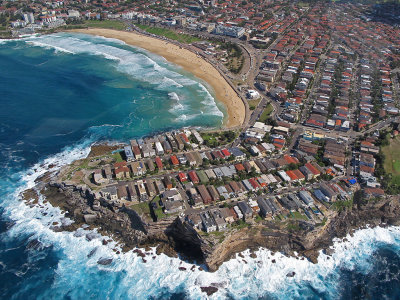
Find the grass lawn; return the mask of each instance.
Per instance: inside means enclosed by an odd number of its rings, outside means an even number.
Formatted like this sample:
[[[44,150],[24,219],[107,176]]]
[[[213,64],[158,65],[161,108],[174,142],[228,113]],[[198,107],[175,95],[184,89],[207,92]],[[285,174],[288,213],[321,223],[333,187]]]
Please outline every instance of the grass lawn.
[[[122,151],[120,152],[116,152],[111,155],[112,158],[117,162],[122,162],[123,160],[121,153],[122,155]]]
[[[293,217],[296,219],[308,220],[308,218],[306,217],[307,216],[299,212],[296,211],[292,213]]]
[[[382,147],[382,154],[383,152],[385,158],[384,161],[384,168],[386,173],[391,174],[392,174],[394,180],[397,176],[400,176],[400,138],[396,137],[390,141],[390,143],[388,146]]]
[[[250,110],[254,110],[258,105],[261,100],[261,96],[260,98],[252,100],[248,100],[248,102]]]
[[[122,22],[117,20],[87,20],[84,25],[88,27],[100,28],[113,29],[120,30],[124,30],[126,29],[126,25]]]
[[[266,120],[270,117],[269,116],[273,110],[273,106],[270,104],[269,103],[263,111],[259,119],[260,122],[264,122],[265,124]]]
[[[175,40],[182,43],[187,43],[187,44],[199,41],[201,41],[201,39],[192,36],[187,34],[180,34],[174,31],[168,29],[137,24],[136,26],[149,33],[154,34],[159,36],[163,36],[172,40]]]
[[[157,218],[157,220],[160,220],[166,217],[166,213],[165,215],[164,213],[161,206],[159,206],[159,204],[160,196],[156,196],[152,201],[154,203],[156,203],[157,207],[158,208],[154,210],[154,212]]]
[[[150,210],[149,203],[147,202],[142,202],[140,203],[131,205],[130,208],[136,211],[139,215],[144,214],[150,216]]]

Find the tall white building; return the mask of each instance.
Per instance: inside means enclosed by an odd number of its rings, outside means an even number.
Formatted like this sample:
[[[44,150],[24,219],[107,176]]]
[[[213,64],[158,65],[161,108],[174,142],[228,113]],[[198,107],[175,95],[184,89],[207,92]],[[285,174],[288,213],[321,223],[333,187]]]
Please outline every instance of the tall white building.
[[[28,12],[30,13],[24,13],[23,16],[24,20],[27,24],[32,23],[34,23],[34,17],[32,12]]]

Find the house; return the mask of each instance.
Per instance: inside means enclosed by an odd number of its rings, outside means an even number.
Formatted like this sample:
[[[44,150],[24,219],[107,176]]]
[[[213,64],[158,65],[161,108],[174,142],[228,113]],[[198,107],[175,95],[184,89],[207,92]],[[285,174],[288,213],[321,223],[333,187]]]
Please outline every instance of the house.
[[[253,212],[251,208],[246,202],[243,201],[238,203],[238,206],[243,215],[245,219],[245,220],[251,218],[253,214]]]
[[[201,218],[204,231],[209,232],[216,231],[217,229],[217,225],[214,220],[211,216],[209,211],[204,212],[200,213],[200,218]]]
[[[306,163],[304,166],[313,173],[313,178],[315,178],[319,176],[320,176],[320,171],[314,166],[310,163]]]
[[[157,192],[159,194],[163,193],[165,190],[164,184],[163,184],[161,180],[157,179],[154,180],[156,181],[154,181]]]
[[[184,208],[182,202],[180,201],[165,201],[164,203],[163,201],[164,211],[166,214],[170,214],[177,213],[183,211]]]
[[[111,200],[116,200],[118,199],[117,188],[115,185],[114,186],[110,186],[105,188],[100,191],[102,192],[100,192],[103,197],[108,199]]]
[[[160,144],[162,144],[164,151],[165,154],[169,154],[172,153],[172,148],[170,143],[166,140],[165,140]]]
[[[135,186],[133,182],[129,182],[128,185],[128,196],[129,200],[133,202],[137,202],[138,200],[138,196]]]
[[[244,160],[246,157],[245,153],[238,148],[236,147],[232,147],[234,148],[229,148],[228,150],[235,159],[236,160]]]
[[[187,177],[185,173],[181,172],[179,174],[178,172],[178,177],[180,181],[180,182],[184,183],[182,182],[187,182]]]
[[[272,210],[271,208],[265,199],[258,199],[257,202],[260,209],[260,213],[263,217],[267,217],[272,215]]]
[[[231,154],[228,150],[224,148],[224,149],[221,150],[222,153],[225,157],[226,158],[231,156]]]
[[[246,190],[250,191],[254,191],[254,188],[247,179],[243,180],[242,179],[242,183],[246,189]]]
[[[193,171],[189,171],[188,174],[188,175],[190,179],[194,184],[198,184],[200,180],[195,171],[191,170]]]
[[[210,204],[212,202],[212,198],[211,196],[204,185],[200,185],[196,187],[202,199],[204,204]]]
[[[186,160],[188,161],[190,166],[196,166],[197,164],[197,162],[193,154],[191,153],[185,153]]]
[[[314,192],[314,196],[320,201],[324,202],[328,202],[329,200],[329,198],[323,193],[322,192],[320,189],[315,189]]]
[[[364,190],[364,194],[367,198],[376,197],[383,197],[385,195],[384,190],[383,190],[379,188],[365,188]]]
[[[160,142],[156,142],[155,145],[156,154],[159,155],[164,155],[164,150]]]
[[[234,211],[236,214],[238,218],[238,219],[242,219],[242,221],[244,217],[241,211],[237,205],[233,207]]]
[[[129,146],[125,146],[124,148],[124,152],[127,160],[128,162],[131,161],[135,159],[134,155],[132,151],[132,148]]]
[[[162,161],[160,157],[156,156],[155,158],[155,162],[157,167],[159,171],[162,171],[163,169],[163,165]]]
[[[213,218],[216,225],[217,230],[220,231],[226,229],[226,226],[227,224],[224,217],[223,216],[220,210],[221,209],[214,209],[210,211],[210,213]]]
[[[278,175],[282,178],[283,181],[288,182],[292,181],[291,177],[289,177],[287,173],[285,171],[281,170],[282,171],[278,171]]]
[[[186,216],[187,221],[195,228],[197,229],[201,229],[202,221],[200,216],[201,215],[197,213],[193,213]]]
[[[121,161],[123,162],[118,162],[114,164],[114,172],[115,176],[117,179],[128,178],[130,177],[130,171],[125,161]]]
[[[314,173],[310,170],[304,166],[300,166],[302,167],[299,167],[299,171],[303,174],[306,180],[310,180],[314,177]]]
[[[146,190],[143,180],[139,180],[136,182],[136,186],[137,192],[139,196],[140,201],[146,201],[148,200],[148,196]]]
[[[207,189],[211,197],[212,201],[214,201],[214,202],[219,200],[219,195],[216,189],[213,185],[209,185],[208,184]]]
[[[211,169],[207,170],[205,170],[205,173],[209,179],[217,178],[216,177],[216,176],[213,170]]]
[[[118,185],[117,189],[117,193],[118,199],[125,201],[129,200],[128,199],[128,195],[127,186],[125,185]]]
[[[154,164],[152,159],[147,159],[145,162],[146,165],[148,170],[151,172],[153,172],[155,169]]]
[[[327,184],[323,182],[321,183],[319,188],[324,195],[330,199],[327,201],[335,201],[337,196],[337,193]]]
[[[130,146],[132,147],[132,151],[134,155],[136,160],[141,159],[142,157],[142,155],[139,147],[136,143],[136,145]]]
[[[221,198],[222,196],[224,200],[229,199],[229,196],[227,188],[224,186],[219,186],[218,188],[217,186],[217,191]]]
[[[106,178],[108,181],[112,180],[113,175],[112,170],[110,165],[106,165],[105,167],[104,165],[103,171],[104,169],[104,174]]]
[[[103,173],[101,169],[96,169],[93,173],[93,180],[96,184],[100,184],[100,185],[104,183],[107,183],[109,180],[103,177]]]
[[[221,214],[226,222],[230,224],[234,222],[234,217],[231,211],[228,207],[223,207],[225,208],[220,208],[220,210]]]
[[[201,197],[195,188],[193,188],[193,187],[189,189],[188,192],[191,205],[195,207],[198,207],[203,205],[203,202]]]
[[[280,202],[282,206],[286,208],[290,211],[295,211],[300,207],[295,203],[297,202],[292,201],[292,200],[285,196],[280,196],[282,197],[278,197],[278,201]]]
[[[154,185],[154,180],[150,179],[147,179],[146,182],[146,189],[148,194],[151,198],[155,196],[157,193],[156,189]]]
[[[172,214],[182,212],[184,208],[182,202],[180,201],[165,201],[164,203],[163,201],[164,211],[167,214]]]
[[[172,189],[164,191],[161,195],[161,201],[165,202],[163,201],[182,201],[182,196],[176,188],[172,188]]]
[[[215,173],[216,177],[221,178],[224,176],[224,175],[220,168],[214,168],[213,171]]]
[[[233,192],[234,196],[239,197],[243,195],[243,191],[239,185],[239,183],[234,181],[231,181],[229,184],[229,185],[231,188]]]
[[[148,157],[152,157],[156,155],[156,152],[151,143],[145,143],[147,144],[143,144],[141,148],[142,152],[144,158]]]
[[[302,201],[308,206],[310,206],[314,204],[314,201],[311,195],[308,191],[301,190],[299,193],[299,196]]]
[[[175,166],[179,165],[179,161],[177,157],[174,155],[173,154],[170,158],[172,165]]]
[[[130,165],[132,172],[134,176],[140,176],[145,174],[147,170],[143,162],[139,161],[134,161],[136,162],[131,162]]]

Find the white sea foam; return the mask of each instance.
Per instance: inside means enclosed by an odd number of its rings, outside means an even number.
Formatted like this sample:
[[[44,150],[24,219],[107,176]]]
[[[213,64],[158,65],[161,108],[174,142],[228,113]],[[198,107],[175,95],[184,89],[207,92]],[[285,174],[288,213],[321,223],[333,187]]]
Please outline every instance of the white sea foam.
[[[62,52],[71,54],[75,54],[76,53],[72,51],[61,47],[49,44],[47,44],[43,42],[28,40],[30,41],[26,41],[26,43],[36,46],[38,46],[47,49],[53,49],[57,52]]]

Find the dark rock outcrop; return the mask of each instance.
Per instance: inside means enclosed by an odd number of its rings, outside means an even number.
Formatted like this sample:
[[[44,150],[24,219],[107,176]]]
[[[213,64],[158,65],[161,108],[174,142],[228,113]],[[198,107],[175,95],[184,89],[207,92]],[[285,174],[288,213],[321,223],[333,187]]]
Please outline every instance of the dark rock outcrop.
[[[97,262],[98,264],[103,265],[110,265],[112,263],[113,259],[111,258],[100,258]]]

